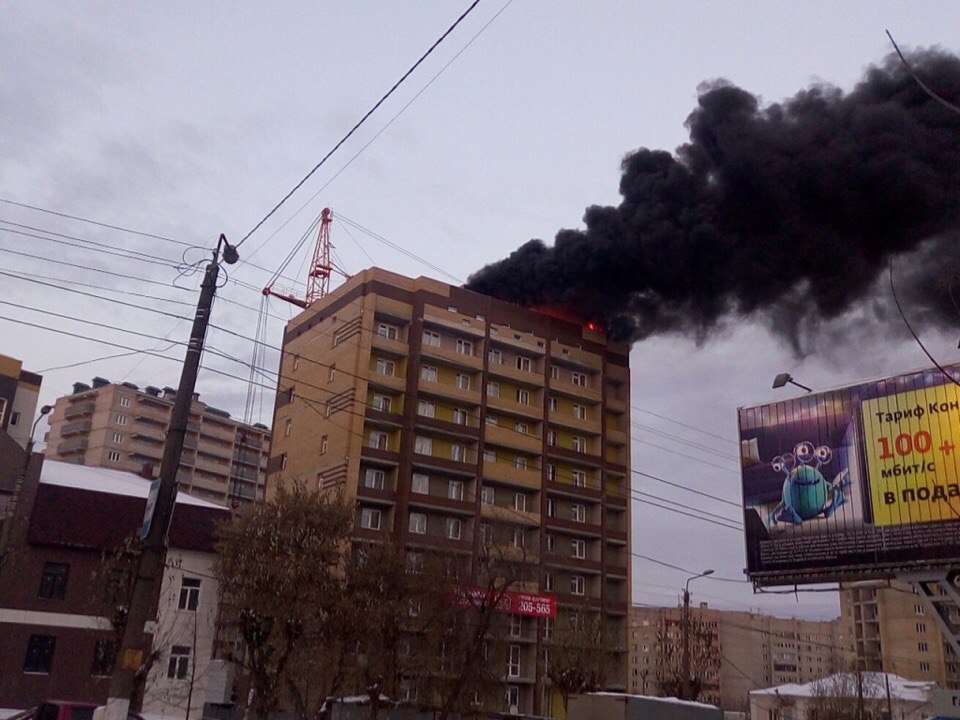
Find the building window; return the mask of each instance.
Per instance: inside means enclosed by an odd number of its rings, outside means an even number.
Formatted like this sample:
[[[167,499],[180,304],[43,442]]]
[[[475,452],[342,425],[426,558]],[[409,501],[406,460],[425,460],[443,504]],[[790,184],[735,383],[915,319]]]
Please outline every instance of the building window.
[[[550,375],[551,379],[560,379],[560,367],[554,364],[550,366]]]
[[[481,500],[482,504],[491,505],[495,505],[495,491],[494,487],[490,486],[483,486],[481,492]]]
[[[334,381],[336,376],[336,364],[330,364],[328,372],[328,377],[327,382],[330,383]]]
[[[921,671],[925,672],[929,672],[931,668],[931,666],[929,662],[922,661],[919,663],[920,669]]]
[[[370,431],[369,446],[376,449],[384,450],[388,450],[389,437],[387,433],[382,431]]]
[[[368,488],[379,490],[384,490],[386,471],[379,469],[369,468],[365,470],[364,482],[364,486]]]
[[[544,631],[543,636],[545,640],[550,640],[552,633],[552,627],[553,623],[551,617],[544,617]],[[548,572],[547,578],[551,578],[550,586],[548,589],[552,590],[552,579]]]
[[[187,678],[189,669],[190,647],[188,646],[173,645],[171,648],[167,672],[167,678],[182,680]]]
[[[587,441],[585,437],[581,436],[573,436],[572,441],[572,447],[574,451],[581,452],[587,452]]]
[[[100,677],[112,675],[116,656],[116,644],[114,640],[108,639],[97,639],[94,645],[94,650],[91,668],[91,675]]]
[[[553,575],[549,572],[544,573],[544,590],[549,592],[554,590],[554,580]],[[545,639],[549,639],[549,636],[545,633]]]
[[[429,494],[429,476],[421,473],[414,473],[412,476],[412,492],[419,494]]]
[[[296,372],[299,368],[300,362],[300,356],[296,354],[293,358],[292,366],[292,370]]]
[[[396,365],[394,361],[388,360],[381,358],[377,358],[376,361],[375,371],[379,374],[389,376],[395,376]]]
[[[571,512],[572,520],[581,523],[586,523],[586,507],[582,504],[575,503],[571,505]]]
[[[371,405],[373,409],[383,412],[390,412],[392,402],[390,397],[381,395],[374,394]]]
[[[547,434],[547,446],[556,446],[557,442],[557,433],[553,430],[549,430]]]
[[[517,369],[522,371],[531,372],[532,370],[532,363],[530,358],[521,356],[516,357],[516,363]]]
[[[379,509],[369,508],[362,508],[361,511],[360,524],[361,528],[370,530],[379,531],[381,527],[382,514]]]
[[[918,615],[924,615],[924,606],[921,604],[916,604],[915,607],[915,613]]]
[[[919,642],[918,644],[918,648],[919,652],[925,653],[929,651],[929,647],[927,642]]]
[[[505,695],[505,701],[509,712],[516,714],[519,708],[519,687],[511,685],[506,688]]]
[[[581,596],[585,595],[585,580],[584,576],[578,575],[571,575],[570,582],[571,594]]]
[[[199,598],[201,582],[200,578],[195,578],[183,577],[179,596],[178,609],[192,611],[196,611],[199,603]]]
[[[547,552],[551,553],[555,552],[556,546],[556,536],[549,532],[546,536],[546,544]]]
[[[469,374],[463,373],[456,373],[456,388],[464,390],[470,390],[471,386],[471,378]]]
[[[108,451],[108,461],[112,462],[117,463],[121,461],[121,456],[120,452],[116,451]]]
[[[499,383],[495,382],[487,382],[487,395],[491,397],[499,397],[500,393],[500,387]]]
[[[462,501],[463,499],[463,482],[454,480],[448,481],[447,494],[448,498],[453,500]]]
[[[925,623],[917,623],[916,628],[918,633],[925,633],[927,628]]]
[[[524,434],[529,434],[529,427],[527,423],[519,422],[515,424],[515,431]]]
[[[386,323],[380,322],[377,326],[377,334],[382,337],[393,340],[396,340],[398,336],[398,329],[396,326]]]
[[[421,374],[420,376],[422,381],[436,382],[438,378],[438,371],[437,367],[425,365],[421,367]]]
[[[438,347],[440,346],[440,334],[437,332],[429,330],[423,330],[423,344],[427,346]]]
[[[450,448],[450,458],[455,461],[462,462],[467,462],[467,455],[465,446],[458,444],[452,444]]]
[[[452,418],[454,423],[463,425],[467,425],[469,420],[469,411],[462,409],[458,408],[454,409]]]
[[[125,395],[121,395],[118,402],[119,406],[125,408],[131,406],[131,400],[129,396]]]
[[[409,532],[422,535],[426,534],[427,526],[427,516],[423,513],[415,512],[411,512],[409,516]]]
[[[473,345],[472,341],[460,339],[456,340],[456,350],[459,354],[468,355],[473,355]]]
[[[284,436],[289,436],[291,432],[292,428],[292,419],[289,418],[285,420],[284,427]]]
[[[526,469],[528,465],[528,461],[527,457],[520,455],[516,455],[514,463],[515,467],[519,469]]]
[[[486,425],[497,426],[499,425],[499,420],[498,416],[494,415],[487,414],[484,419]]]
[[[573,414],[575,418],[585,420],[586,418],[586,406],[578,404],[573,404]]]
[[[424,436],[416,436],[415,441],[415,452],[419,454],[424,454],[428,455],[432,454],[432,438]]]
[[[326,435],[321,436],[320,451],[321,455],[325,454],[328,450],[328,436]]]
[[[575,386],[587,387],[588,383],[588,377],[586,373],[574,371],[572,374],[572,381]]]
[[[45,635],[30,635],[23,669],[23,673],[30,673],[49,674],[51,671],[56,642],[55,636]]]
[[[510,637],[522,637],[523,629],[522,616],[516,615],[509,615],[509,633]]]
[[[547,471],[548,481],[553,482],[557,482],[557,467],[552,464],[548,464]]]
[[[548,498],[547,500],[546,513],[547,517],[555,517],[555,503],[553,498]]]
[[[500,350],[493,349],[488,352],[488,360],[489,364],[495,364],[499,365],[502,364],[503,360],[502,354]]]
[[[116,414],[115,417],[115,424],[122,426],[126,426],[128,421],[126,416],[122,414]]]
[[[448,539],[457,540],[461,540],[461,535],[462,523],[460,519],[454,518],[447,518],[446,523],[446,535]]]
[[[522,549],[525,545],[525,534],[522,528],[514,528],[512,535],[512,545],[518,549]]]
[[[525,512],[527,508],[527,504],[526,502],[527,498],[525,493],[519,492],[514,493],[513,509],[518,511]]]
[[[521,646],[512,644],[509,646],[508,657],[507,675],[512,678],[519,677],[521,669],[520,666]],[[511,705],[515,705],[516,703],[512,701]]]
[[[585,471],[579,470],[573,470],[571,475],[572,479],[573,485],[577,487],[586,487],[586,475]]]
[[[485,449],[483,455],[484,460],[491,462],[496,462],[497,458],[496,452],[491,449]]]
[[[559,406],[559,400],[555,397],[549,397],[548,400],[548,411],[554,412],[558,410]]]
[[[435,418],[435,411],[436,407],[434,402],[426,400],[418,400],[418,415],[431,418]]]
[[[64,599],[69,569],[69,565],[64,563],[50,562],[45,562],[38,593],[38,597],[42,599]]]
[[[518,403],[526,405],[530,403],[530,394],[528,390],[518,389],[516,395]]]
[[[493,526],[488,523],[482,523],[480,526],[480,542],[485,545],[491,544],[493,540]]]
[[[571,542],[572,556],[576,559],[585,559],[586,543],[584,539],[572,539]]]

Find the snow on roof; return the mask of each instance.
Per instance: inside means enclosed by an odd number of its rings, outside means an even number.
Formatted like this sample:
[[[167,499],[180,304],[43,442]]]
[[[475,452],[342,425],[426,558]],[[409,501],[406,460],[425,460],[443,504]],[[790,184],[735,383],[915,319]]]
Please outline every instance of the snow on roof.
[[[927,702],[931,690],[938,688],[936,682],[912,681],[892,673],[872,672],[861,672],[864,697],[879,699],[886,697],[888,680],[890,697],[909,702]],[[783,696],[802,697],[814,697],[819,695],[834,694],[841,690],[851,693],[851,697],[856,694],[857,682],[857,673],[838,673],[806,684],[789,683],[773,687],[751,691],[751,695],[775,694]]]
[[[45,459],[41,470],[40,483],[84,490],[146,499],[149,492],[150,482],[135,473]],[[180,492],[176,502],[210,508],[224,509],[224,506],[205,501]]]
[[[700,702],[683,700],[673,697],[664,697],[648,696],[635,694],[601,691],[586,694],[590,696],[600,696],[622,698],[641,698],[647,700],[671,704],[675,704],[693,707],[709,708],[715,710],[718,708],[714,705]]]

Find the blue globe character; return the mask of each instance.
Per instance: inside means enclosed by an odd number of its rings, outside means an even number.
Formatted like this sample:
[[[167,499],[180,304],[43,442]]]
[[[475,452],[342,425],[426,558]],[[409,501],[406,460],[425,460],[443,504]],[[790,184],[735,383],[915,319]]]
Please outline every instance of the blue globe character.
[[[771,513],[769,521],[771,526],[779,522],[797,524],[820,516],[830,518],[844,502],[843,486],[848,482],[846,472],[841,472],[833,482],[828,482],[819,469],[831,461],[833,453],[827,445],[816,447],[810,442],[803,441],[794,446],[794,452],[775,457],[771,462],[771,467],[777,472],[783,472],[785,476],[781,501]]]

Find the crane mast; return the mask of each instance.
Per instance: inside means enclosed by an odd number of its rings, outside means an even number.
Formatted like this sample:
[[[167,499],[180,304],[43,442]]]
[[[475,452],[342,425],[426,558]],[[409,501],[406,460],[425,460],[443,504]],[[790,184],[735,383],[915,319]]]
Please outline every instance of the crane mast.
[[[273,296],[302,308],[306,309],[314,302],[324,297],[329,291],[330,276],[333,270],[343,271],[333,266],[331,262],[331,246],[329,231],[333,218],[331,208],[324,208],[321,216],[317,238],[311,263],[307,273],[305,298],[300,298],[290,294],[281,293],[273,289],[273,281],[262,290],[264,296]]]

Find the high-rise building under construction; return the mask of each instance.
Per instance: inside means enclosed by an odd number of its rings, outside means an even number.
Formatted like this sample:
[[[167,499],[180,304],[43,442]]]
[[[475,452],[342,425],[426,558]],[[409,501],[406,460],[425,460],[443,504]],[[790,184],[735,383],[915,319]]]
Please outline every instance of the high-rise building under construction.
[[[477,585],[477,559],[482,543],[499,543],[521,552],[531,571],[523,591],[552,595],[560,609],[589,607],[603,619],[608,653],[601,680],[608,690],[626,690],[626,629],[630,590],[629,346],[608,340],[601,330],[422,277],[413,279],[375,268],[361,272],[293,318],[285,329],[267,489],[298,479],[339,494],[356,507],[355,538],[396,543],[407,554],[440,548],[462,555],[464,571],[459,583]],[[511,639],[503,670],[504,708],[525,713],[546,712],[547,685],[542,650],[550,647],[548,618],[523,617],[511,624]]]

